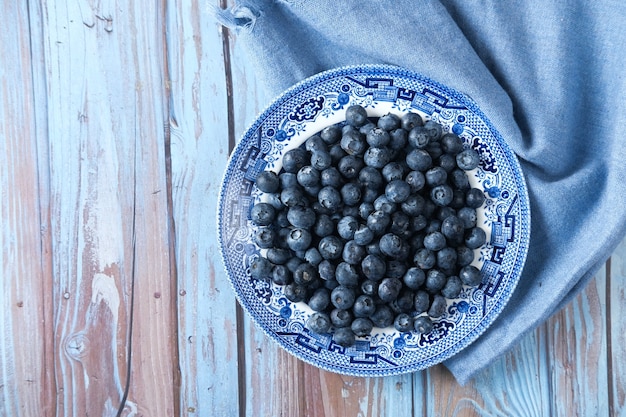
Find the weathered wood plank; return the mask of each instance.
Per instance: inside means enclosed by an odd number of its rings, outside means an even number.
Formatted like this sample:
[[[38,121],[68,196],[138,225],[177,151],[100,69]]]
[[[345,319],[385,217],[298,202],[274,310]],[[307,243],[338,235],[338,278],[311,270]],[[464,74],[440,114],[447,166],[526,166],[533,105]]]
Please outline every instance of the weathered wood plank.
[[[0,415],[20,416],[49,414],[54,407],[55,397],[54,382],[48,369],[44,365],[52,349],[52,326],[45,319],[50,313],[44,300],[49,287],[47,224],[47,191],[40,188],[40,181],[45,180],[47,167],[39,164],[41,126],[37,124],[36,96],[43,80],[36,49],[40,42],[38,27],[31,32],[30,18],[39,18],[37,7],[30,10],[26,2],[10,2],[0,4],[0,14],[10,23],[0,35],[0,56],[2,60],[0,67],[0,191],[3,197],[0,204],[0,322],[2,326],[0,332]]]
[[[220,416],[239,416],[238,387],[238,357],[235,297],[225,274],[216,237],[217,196],[229,153],[228,104],[221,29],[214,21],[208,20],[204,11],[205,3],[173,1],[167,4],[167,47],[170,81],[171,106],[170,115],[173,213],[176,233],[176,254],[178,287],[178,315],[181,380],[180,408],[183,415]]]
[[[626,296],[626,240],[625,238],[614,252],[607,266],[607,277],[606,306],[608,310],[607,315],[609,319],[607,337],[609,346],[608,353],[608,377],[607,384],[609,400],[609,415],[614,416],[626,416]]]
[[[57,414],[66,415],[114,415],[125,400],[125,414],[170,415],[174,413],[174,369],[176,361],[176,329],[170,272],[168,216],[164,150],[166,110],[163,48],[164,10],[160,3],[127,4],[123,2],[94,3],[83,1],[45,3],[43,7],[43,24],[45,65],[47,73],[47,111],[50,173],[50,208],[54,289],[52,293],[55,355],[53,364],[58,392]]]

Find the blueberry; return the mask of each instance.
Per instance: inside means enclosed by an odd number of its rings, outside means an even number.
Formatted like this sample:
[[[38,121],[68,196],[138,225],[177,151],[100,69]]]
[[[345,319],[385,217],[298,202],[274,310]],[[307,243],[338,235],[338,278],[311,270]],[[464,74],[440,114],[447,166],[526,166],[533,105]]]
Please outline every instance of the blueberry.
[[[401,208],[402,212],[409,216],[415,217],[423,213],[425,203],[424,199],[421,195],[417,194],[411,194],[405,201],[401,203]]]
[[[370,214],[367,219],[367,224],[368,228],[372,230],[375,235],[381,235],[385,231],[391,220],[389,215],[380,210],[376,210]]]
[[[333,260],[341,258],[342,253],[343,249],[343,243],[340,238],[334,235],[328,235],[321,239],[318,245],[318,250],[324,259]]]
[[[333,335],[333,340],[339,345],[343,347],[349,347],[354,345],[355,341],[355,336],[353,332],[350,327],[342,327],[336,329]]]
[[[311,247],[305,251],[304,260],[309,263],[315,266],[317,266],[322,262],[323,258],[316,247]]]
[[[447,206],[442,206],[437,208],[436,213],[436,218],[442,221],[442,225],[443,225],[443,221],[448,217],[452,216],[456,216],[456,210],[451,207]]]
[[[436,269],[431,269],[426,273],[425,289],[432,294],[436,294],[443,288],[446,283],[447,279],[446,275],[442,272]]]
[[[431,199],[436,205],[441,206],[446,206],[451,203],[454,195],[454,193],[451,187],[445,184],[435,186],[431,191]]]
[[[412,130],[415,126],[422,126],[424,123],[420,115],[416,113],[409,113],[402,114],[401,119],[401,124],[402,128],[408,131]]]
[[[441,295],[449,299],[453,299],[459,296],[462,289],[462,282],[458,276],[449,276],[444,287],[441,290]]]
[[[280,228],[285,228],[291,226],[291,224],[288,219],[287,216],[287,210],[281,210],[277,212],[276,217],[274,224],[274,225],[279,227]],[[286,206],[282,206],[283,208]],[[282,205],[282,201],[281,204]]]
[[[455,155],[463,150],[463,140],[457,135],[453,133],[446,133],[441,139],[440,143],[443,151],[447,154],[451,155]]]
[[[351,329],[355,335],[355,336],[359,337],[363,337],[368,336],[371,332],[373,328],[373,324],[371,320],[367,318],[363,317],[359,317],[354,320],[351,325]]]
[[[316,267],[307,262],[302,262],[297,268],[294,272],[293,276],[294,282],[300,285],[307,286],[311,284],[319,278],[319,275]]]
[[[474,287],[478,286],[482,282],[482,277],[479,269],[472,265],[468,265],[461,268],[459,272],[459,277],[464,284]]]
[[[299,169],[297,173],[297,177],[298,183],[304,187],[314,187],[320,183],[320,172],[310,165],[306,165]]]
[[[446,247],[438,251],[436,255],[437,259],[437,266],[443,270],[447,271],[451,270],[456,266],[457,258],[457,252],[455,248],[450,247]]]
[[[366,202],[362,202],[358,207],[359,215],[363,220],[366,220],[369,215],[375,210],[374,207],[373,203]]]
[[[483,192],[476,188],[472,188],[467,191],[465,200],[466,202],[466,206],[472,208],[477,208],[481,207],[485,200],[485,196]]]
[[[293,253],[291,250],[283,248],[269,248],[266,253],[266,258],[271,262],[275,264],[285,264],[293,257]]]
[[[308,200],[301,187],[299,186],[295,186],[291,187],[285,188],[281,191],[280,199],[285,206],[290,207],[299,205],[304,206],[308,204]]]
[[[307,292],[307,288],[294,282],[292,282],[284,287],[284,294],[286,298],[290,301],[295,303],[304,301],[306,297]]]
[[[350,310],[344,309],[335,308],[331,310],[330,317],[332,325],[336,327],[336,328],[340,328],[350,326],[353,320],[353,316]]]
[[[405,149],[408,143],[408,132],[401,128],[390,131],[390,141],[388,147],[394,150],[398,150]]]
[[[443,167],[436,166],[429,169],[425,172],[425,178],[426,184],[430,186],[430,187],[434,187],[440,185],[445,184],[447,180],[447,173]]]
[[[396,314],[401,313],[408,313],[413,310],[414,300],[414,291],[406,288],[403,288],[397,298],[389,304],[391,308]]]
[[[292,256],[285,262],[285,266],[293,273],[295,272],[302,262],[302,260],[297,257],[293,256]]]
[[[434,252],[443,249],[446,245],[446,238],[442,233],[438,231],[434,231],[429,233],[425,235],[423,244],[425,248],[429,250]]]
[[[344,204],[349,205],[356,205],[360,202],[361,198],[361,189],[359,184],[354,182],[348,182],[340,189],[340,193],[342,197]]]
[[[274,265],[270,261],[263,257],[255,257],[250,263],[250,274],[253,278],[266,281],[270,279]]]
[[[413,232],[417,232],[422,230],[427,227],[428,223],[428,222],[427,218],[422,214],[420,214],[416,216],[411,218],[410,230]]]
[[[307,249],[310,245],[312,241],[312,237],[310,233],[307,229],[301,228],[293,228],[287,237],[287,244],[289,248],[295,251],[302,251]]]
[[[432,120],[431,120],[424,122],[424,129],[425,129],[430,140],[431,141],[439,141],[443,132],[442,131],[442,126],[438,123]]]
[[[456,159],[458,167],[463,170],[468,171],[477,168],[479,164],[480,160],[480,156],[475,150],[471,149],[465,149],[456,155]]]
[[[365,257],[361,263],[361,269],[364,275],[369,279],[377,281],[383,278],[385,274],[386,270],[386,264],[384,260],[379,256],[375,254],[370,253]]]
[[[307,139],[305,142],[305,148],[308,152],[313,153],[319,152],[321,151],[326,152],[328,149],[327,143],[325,142],[319,134],[315,134]]]
[[[284,190],[285,189],[297,186],[299,185],[297,181],[297,177],[296,173],[282,172],[279,175],[280,185],[280,189]]]
[[[386,261],[386,277],[395,278],[401,279],[407,271],[408,267],[405,261],[400,259],[394,259]]]
[[[336,143],[338,144],[331,145],[328,151],[331,157],[331,160],[333,164],[337,164],[342,158],[348,155],[341,146],[340,143]]]
[[[403,165],[396,161],[392,161],[383,167],[382,171],[382,175],[386,182],[390,182],[394,180],[399,180],[403,179],[404,173],[404,169]]]
[[[334,232],[335,228],[335,224],[330,217],[326,214],[321,214],[316,217],[316,221],[313,227],[313,232],[319,237],[324,237],[330,235]]]
[[[253,224],[260,226],[267,226],[271,224],[274,219],[276,215],[276,210],[271,204],[267,203],[256,203],[252,208],[250,212],[250,217]]]
[[[384,183],[384,179],[380,171],[373,167],[369,166],[365,166],[360,170],[358,177],[360,183],[365,187],[371,189],[377,190],[381,188]]]
[[[396,211],[397,207],[396,203],[395,203],[388,198],[386,194],[382,194],[374,201],[373,206],[375,211],[381,211],[388,215]]]
[[[436,256],[433,252],[429,250],[424,248],[417,251],[414,256],[414,264],[422,269],[427,270],[435,266],[436,264]]]
[[[287,218],[290,223],[295,227],[300,228],[311,228],[315,224],[316,220],[316,215],[312,208],[303,206],[295,206],[288,209],[287,214]]]
[[[331,186],[326,186],[319,190],[318,197],[318,201],[322,207],[334,212],[340,209],[342,205],[342,201],[341,194],[337,189]]]
[[[374,311],[370,316],[370,318],[375,326],[379,328],[386,328],[392,326],[394,321],[394,312],[387,304],[381,304],[376,307]]]
[[[401,211],[397,211],[391,214],[391,223],[389,228],[390,232],[402,237],[405,238],[409,236],[409,231],[411,220],[409,216],[405,212]]]
[[[439,142],[429,142],[429,143],[426,148],[426,151],[430,154],[432,159],[435,160],[439,158],[443,153],[443,151]]]
[[[465,229],[470,229],[477,226],[477,213],[475,208],[468,207],[464,207],[458,210],[458,217],[461,221]]]
[[[360,224],[354,234],[354,242],[358,245],[365,246],[372,242],[374,238],[374,234],[365,224]]]
[[[440,231],[442,223],[439,219],[433,218],[432,217],[428,223],[428,224],[424,230],[425,233],[430,233]]]
[[[431,332],[433,328],[433,323],[431,319],[427,316],[420,316],[414,319],[414,330],[419,333],[423,334],[427,334]]]
[[[309,317],[306,323],[306,327],[311,331],[315,333],[321,334],[329,332],[331,327],[331,321],[329,315],[323,312],[317,311]]]
[[[368,120],[368,122],[363,125],[364,126],[359,127],[358,132],[363,135],[365,135],[370,131],[375,128],[376,128],[376,124]]]
[[[363,245],[360,245],[355,242],[355,240],[350,240],[345,243],[342,254],[342,259],[347,263],[352,265],[356,265],[360,264],[363,259],[366,255],[366,251]]]
[[[465,245],[470,249],[476,249],[480,247],[486,243],[486,233],[482,228],[478,227],[473,228],[469,229],[465,236]]]
[[[371,296],[362,294],[357,297],[354,303],[353,308],[353,313],[355,317],[369,317],[373,314],[376,309],[376,305],[373,298]]]
[[[364,152],[363,160],[366,166],[370,166],[376,168],[381,169],[391,161],[392,157],[390,150],[388,148],[380,147],[370,147]]]
[[[443,155],[439,156],[436,160],[436,164],[440,167],[446,171],[446,173],[449,173],[456,169],[457,167],[455,158],[451,155],[447,154],[444,153]]]
[[[418,290],[414,295],[414,309],[418,315],[419,314],[427,311],[430,305],[430,296],[427,292],[422,290]]]
[[[364,163],[362,159],[357,157],[353,155],[346,155],[339,160],[337,167],[339,171],[344,177],[348,179],[352,179],[357,177]]]
[[[331,291],[331,302],[336,308],[345,310],[350,308],[354,306],[355,300],[355,293],[354,289],[340,285]]]
[[[451,180],[452,185],[457,189],[466,191],[470,189],[470,185],[468,176],[464,171],[459,169],[456,169],[451,172],[449,176]]]
[[[398,296],[402,287],[402,281],[396,278],[384,278],[380,283],[378,289],[378,295],[380,299],[384,302],[390,302],[396,299]]]
[[[262,227],[255,230],[253,236],[253,242],[261,248],[264,249],[272,247],[274,242],[275,234],[274,230],[270,228],[266,227]]]
[[[449,207],[453,208],[457,210],[461,209],[461,208],[465,207],[465,193],[463,190],[454,188],[456,189],[453,189],[453,196],[452,200],[449,204]]]
[[[336,265],[328,260],[324,258],[318,265],[318,273],[321,279],[326,280],[334,280],[335,278]]]
[[[392,113],[387,113],[379,118],[377,122],[378,127],[387,131],[391,131],[400,128],[401,124],[400,117]]]
[[[423,172],[429,169],[432,165],[432,158],[428,151],[421,149],[413,149],[407,154],[405,159],[408,166],[411,170],[419,171]]]
[[[392,181],[388,183],[385,189],[385,194],[390,201],[394,203],[401,203],[409,197],[411,193],[411,186],[402,179],[392,180]]]
[[[307,303],[311,309],[317,312],[324,311],[330,304],[330,293],[327,289],[322,287],[315,290],[307,302]]]
[[[422,190],[426,183],[424,174],[420,171],[411,171],[406,175],[405,180],[410,187],[412,192],[414,193]]]
[[[365,188],[362,192],[362,201],[368,203],[373,203],[379,196],[379,191],[374,189],[369,188]]]
[[[325,151],[318,151],[311,154],[310,162],[312,167],[321,172],[322,171],[330,167],[332,163],[332,158],[329,152]]]
[[[457,265],[461,267],[465,266],[470,265],[474,258],[474,251],[464,246],[460,246],[456,248],[457,254]]]
[[[354,235],[359,226],[359,224],[356,218],[352,216],[343,216],[337,224],[337,231],[340,237],[347,240],[350,240],[354,238]]]
[[[379,246],[382,253],[392,258],[396,259],[400,259],[405,258],[408,254],[408,247],[402,238],[392,233],[388,233],[383,235],[380,239]]]
[[[410,267],[406,272],[403,277],[403,281],[405,286],[411,289],[416,290],[420,289],[424,283],[426,278],[424,271],[420,268],[416,267]]]
[[[442,316],[446,313],[447,307],[447,303],[445,298],[439,294],[434,295],[434,296],[428,311],[428,315],[433,318],[437,318]]]
[[[413,319],[406,313],[399,313],[395,318],[394,323],[394,327],[397,331],[402,332],[409,332],[414,330],[414,326]]]
[[[338,170],[334,167],[330,167],[320,172],[320,182],[323,187],[328,186],[338,189],[343,185],[343,179],[341,175]]]
[[[368,121],[367,111],[362,106],[358,105],[350,105],[346,110],[345,117],[346,123],[357,128],[365,125]]]
[[[387,145],[390,141],[390,136],[389,132],[379,127],[375,127],[368,131],[366,135],[366,140],[368,145],[372,147],[383,147]]]
[[[429,144],[430,138],[427,131],[424,126],[417,126],[409,131],[408,136],[408,143],[413,147],[419,149],[424,149]]]
[[[446,237],[448,241],[455,245],[461,244],[463,239],[464,233],[464,225],[462,220],[457,216],[448,216],[442,221],[441,228],[441,233]]]
[[[320,136],[325,143],[329,144],[333,144],[339,141],[341,137],[341,128],[337,125],[332,125],[325,128],[320,132]]]
[[[351,132],[344,133],[341,139],[340,144],[341,148],[349,155],[363,155],[363,154],[367,148],[367,144],[365,138],[357,131],[349,131]]]
[[[342,262],[337,265],[335,272],[335,278],[339,283],[341,285],[346,287],[353,288],[357,287],[359,282],[359,277],[358,270],[352,265],[346,262]]]
[[[372,296],[377,295],[379,283],[376,281],[369,279],[363,280],[360,286],[361,293],[364,294]]]
[[[308,154],[306,150],[302,148],[295,148],[288,151],[284,154],[282,159],[283,163],[283,169],[287,172],[293,173],[297,173],[299,169],[308,164],[309,162]]]
[[[266,193],[274,193],[278,191],[280,187],[280,180],[278,176],[275,172],[271,171],[263,171],[257,176],[256,181],[256,185],[259,190]]]
[[[275,265],[272,271],[271,278],[274,283],[278,285],[285,285],[289,284],[292,280],[292,272],[284,265]]]

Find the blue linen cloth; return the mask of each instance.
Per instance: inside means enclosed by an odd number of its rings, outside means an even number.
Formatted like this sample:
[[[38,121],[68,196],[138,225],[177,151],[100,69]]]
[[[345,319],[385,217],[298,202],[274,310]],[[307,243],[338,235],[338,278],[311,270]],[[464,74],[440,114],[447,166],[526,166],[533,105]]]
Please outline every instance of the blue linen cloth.
[[[217,10],[218,21],[232,28],[268,93],[276,95],[304,78],[331,68],[353,64],[384,63],[406,67],[467,94],[479,105],[519,158],[527,182],[532,216],[531,242],[523,275],[509,303],[493,325],[471,345],[444,363],[462,385],[563,306],[583,288],[626,234],[626,58],[625,1],[530,0],[522,3],[511,0],[475,1],[341,0],[298,1],[242,0],[229,10]]]

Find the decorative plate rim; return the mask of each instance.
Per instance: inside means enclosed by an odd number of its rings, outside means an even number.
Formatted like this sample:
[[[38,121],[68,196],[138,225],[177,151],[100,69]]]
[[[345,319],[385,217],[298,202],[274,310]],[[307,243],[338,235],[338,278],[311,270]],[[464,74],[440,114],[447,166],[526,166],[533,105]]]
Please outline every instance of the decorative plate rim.
[[[255,324],[271,340],[292,355],[301,360],[320,369],[349,376],[368,377],[384,377],[419,371],[443,362],[457,354],[481,336],[494,322],[508,303],[519,282],[527,258],[531,227],[531,216],[528,191],[524,175],[516,155],[488,117],[483,112],[470,96],[464,94],[455,89],[412,70],[389,64],[364,64],[343,66],[326,70],[311,76],[293,85],[274,98],[270,103],[255,119],[244,132],[230,154],[222,177],[218,198],[216,223],[220,256],[223,267],[227,274],[228,280],[238,302]],[[285,338],[269,330],[253,312],[247,301],[237,288],[234,276],[228,265],[222,226],[223,205],[226,197],[228,177],[233,169],[233,163],[245,148],[244,139],[253,134],[276,109],[300,91],[307,89],[331,77],[354,74],[366,74],[372,72],[381,75],[409,77],[447,92],[446,96],[462,102],[466,109],[478,116],[501,146],[514,175],[515,181],[518,186],[516,190],[520,198],[520,214],[523,220],[521,225],[518,256],[516,255],[512,269],[519,271],[508,283],[510,290],[500,298],[486,320],[481,320],[469,333],[447,348],[433,356],[436,360],[427,359],[421,363],[411,363],[391,368],[377,369],[363,369],[335,364],[329,365],[301,353],[287,344]]]

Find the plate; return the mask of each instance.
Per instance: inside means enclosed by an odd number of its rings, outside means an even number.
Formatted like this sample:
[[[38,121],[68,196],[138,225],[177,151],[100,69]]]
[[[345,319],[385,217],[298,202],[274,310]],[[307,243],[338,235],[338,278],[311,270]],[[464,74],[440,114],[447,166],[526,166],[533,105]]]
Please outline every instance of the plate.
[[[299,83],[282,94],[254,121],[232,153],[225,172],[218,202],[218,236],[223,262],[237,299],[258,326],[284,349],[300,359],[325,370],[355,376],[388,376],[421,370],[441,362],[465,348],[481,335],[501,312],[518,283],[526,257],[530,231],[530,214],[527,190],[519,163],[503,138],[473,101],[459,92],[419,74],[399,67],[384,65],[366,65],[337,68],[318,74]],[[335,343],[330,334],[315,334],[304,326],[312,311],[303,303],[292,303],[285,298],[282,287],[251,278],[248,266],[262,252],[252,241],[253,227],[249,218],[250,207],[262,197],[253,180],[263,170],[279,170],[282,155],[325,127],[345,120],[345,109],[353,104],[364,106],[371,117],[378,117],[390,112],[398,114],[417,111],[425,120],[434,120],[463,139],[465,145],[479,152],[481,159],[480,166],[469,174],[472,185],[483,190],[487,198],[479,213],[479,221],[487,233],[487,243],[477,251],[474,263],[481,271],[482,283],[476,288],[465,287],[457,299],[448,300],[446,313],[434,322],[434,330],[428,334],[400,333],[392,328],[374,329],[370,337],[358,338],[354,346],[346,348]]]

